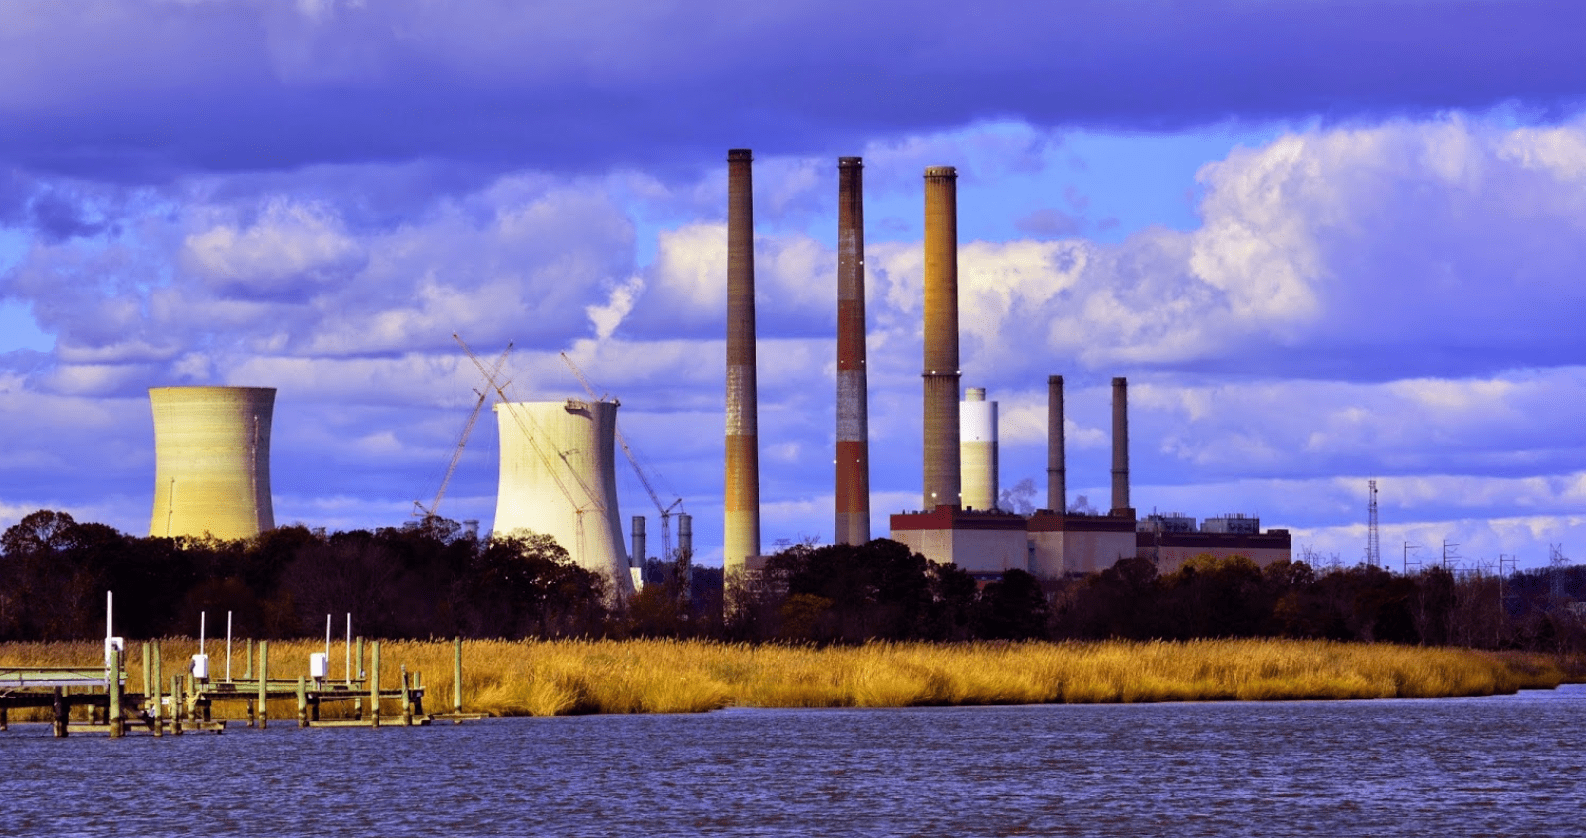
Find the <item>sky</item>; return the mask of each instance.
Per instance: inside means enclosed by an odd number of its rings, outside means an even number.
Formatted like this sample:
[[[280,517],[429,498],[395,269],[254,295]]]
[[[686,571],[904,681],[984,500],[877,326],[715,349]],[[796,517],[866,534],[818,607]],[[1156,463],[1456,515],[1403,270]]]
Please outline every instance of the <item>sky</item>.
[[[1143,512],[1246,513],[1294,533],[1295,553],[1350,566],[1365,557],[1368,479],[1378,481],[1383,562],[1531,568],[1586,552],[1586,64],[1577,57],[1586,8],[1573,0],[1078,0],[1067,2],[487,2],[272,0],[0,1],[0,527],[42,507],[146,534],[155,469],[148,387],[193,384],[277,387],[271,462],[276,522],[344,529],[399,525],[434,499],[484,382],[452,334],[489,359],[511,346],[508,394],[524,401],[582,395],[564,351],[602,394],[620,399],[619,423],[666,505],[682,497],[702,563],[720,564],[724,413],[726,149],[754,149],[763,548],[833,537],[837,156],[864,157],[873,533],[887,535],[889,514],[920,507],[923,168],[958,167],[962,379],[1001,404],[1001,487],[1044,507],[1046,376],[1066,377],[1069,504],[1108,505],[1110,378],[1130,379],[1132,503]],[[436,511],[491,526],[499,431],[485,412]],[[657,511],[630,468],[618,474],[622,518]]]

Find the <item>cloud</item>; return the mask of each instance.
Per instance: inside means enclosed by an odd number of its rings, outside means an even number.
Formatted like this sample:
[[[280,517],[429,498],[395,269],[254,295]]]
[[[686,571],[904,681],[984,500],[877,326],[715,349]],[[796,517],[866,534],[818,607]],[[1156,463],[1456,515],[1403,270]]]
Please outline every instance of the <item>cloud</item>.
[[[290,169],[324,162],[466,160],[506,169],[532,165],[570,173],[619,166],[667,167],[715,157],[724,136],[777,153],[851,148],[879,135],[896,139],[990,118],[1132,130],[1205,125],[1229,118],[1301,119],[1487,108],[1513,100],[1544,111],[1570,105],[1586,91],[1586,71],[1574,59],[1580,10],[1555,0],[1466,0],[1460,3],[1179,0],[1126,11],[1112,0],[1078,0],[1065,5],[1058,26],[1048,6],[1020,0],[981,3],[972,16],[948,5],[766,3],[753,10],[716,0],[643,7],[611,0],[583,4],[576,12],[502,2],[445,9],[423,1],[178,4],[159,0],[102,0],[65,7],[9,0],[0,9],[9,26],[0,37],[0,113],[7,121],[0,157],[39,171],[118,174],[154,183],[185,172]]]

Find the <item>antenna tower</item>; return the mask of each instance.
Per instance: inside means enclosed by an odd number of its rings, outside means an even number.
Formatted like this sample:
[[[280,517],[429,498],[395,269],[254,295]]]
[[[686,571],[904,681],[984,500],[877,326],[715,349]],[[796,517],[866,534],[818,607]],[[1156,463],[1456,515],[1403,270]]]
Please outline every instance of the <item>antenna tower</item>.
[[[1369,494],[1368,517],[1368,541],[1366,551],[1366,563],[1372,567],[1381,567],[1381,558],[1379,537],[1378,514],[1377,483],[1375,479],[1368,480]]]

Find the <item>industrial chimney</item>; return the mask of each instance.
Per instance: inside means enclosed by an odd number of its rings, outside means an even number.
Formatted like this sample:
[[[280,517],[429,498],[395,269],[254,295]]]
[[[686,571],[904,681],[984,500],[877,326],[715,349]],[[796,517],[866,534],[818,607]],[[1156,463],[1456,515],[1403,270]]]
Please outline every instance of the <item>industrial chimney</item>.
[[[1066,463],[1064,429],[1064,408],[1063,377],[1059,375],[1051,375],[1048,380],[1049,387],[1048,422],[1048,477],[1047,508],[1059,514],[1066,512]]]
[[[577,565],[606,576],[617,599],[627,599],[634,591],[630,565],[622,536],[615,483],[614,442],[617,402],[570,399],[551,402],[506,402],[495,404],[500,435],[500,464],[494,535],[509,535],[521,529],[553,537]]]
[[[1133,518],[1136,512],[1130,507],[1129,492],[1128,428],[1127,409],[1127,385],[1125,377],[1114,377],[1112,381],[1113,394],[1112,401],[1113,437],[1112,504],[1110,515]]]
[[[870,531],[864,259],[862,158],[842,157],[838,160],[839,176],[836,425],[835,543],[861,545],[870,541]]]
[[[925,169],[924,292],[924,373],[923,498],[925,510],[943,506],[960,507],[961,476],[959,457],[959,355],[957,297],[956,169],[948,165]]]
[[[962,483],[962,499],[964,507],[982,510],[996,509],[998,501],[998,471],[997,402],[987,401],[985,388],[967,388],[965,401],[960,404],[961,441],[960,452]]]
[[[728,577],[743,570],[747,559],[760,554],[757,419],[756,340],[754,293],[752,182],[752,155],[749,149],[733,149],[728,152],[728,245],[726,379],[725,496],[724,513],[724,572]]]
[[[168,537],[212,535],[221,539],[251,538],[274,527],[268,460],[275,388],[194,386],[149,388],[155,436],[156,472],[150,535]]]

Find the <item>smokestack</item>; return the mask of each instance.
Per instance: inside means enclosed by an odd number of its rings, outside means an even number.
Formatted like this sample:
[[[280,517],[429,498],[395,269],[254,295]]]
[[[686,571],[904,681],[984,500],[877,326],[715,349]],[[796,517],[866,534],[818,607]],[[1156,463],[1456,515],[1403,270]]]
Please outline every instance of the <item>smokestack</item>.
[[[752,186],[752,155],[749,149],[733,149],[728,151],[728,249],[726,379],[726,431],[724,535],[724,572],[729,576],[744,569],[746,558],[760,554],[756,362],[754,288]]]
[[[929,510],[941,505],[960,507],[961,477],[959,455],[959,353],[957,299],[956,169],[944,166],[925,169],[924,294],[924,472],[923,491],[924,507]]]
[[[1113,437],[1112,508],[1110,515],[1134,517],[1134,510],[1130,507],[1129,494],[1128,433],[1127,406],[1127,385],[1125,377],[1116,377],[1112,379]]]
[[[987,401],[985,388],[972,387],[966,390],[966,397],[960,408],[961,439],[960,452],[963,506],[988,511],[998,507],[998,465],[997,402]]]
[[[835,542],[860,546],[870,541],[870,532],[864,260],[862,158],[842,157],[838,160],[839,176],[836,435]]]
[[[1048,487],[1047,508],[1060,514],[1066,511],[1066,483],[1063,376],[1052,374],[1049,378],[1048,461]]]
[[[631,536],[632,548],[630,556],[631,566],[641,569],[645,567],[647,556],[646,529],[646,520],[644,516],[631,516]]]

